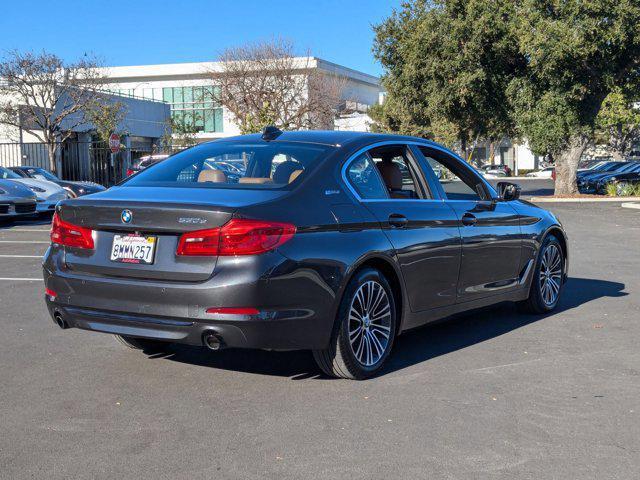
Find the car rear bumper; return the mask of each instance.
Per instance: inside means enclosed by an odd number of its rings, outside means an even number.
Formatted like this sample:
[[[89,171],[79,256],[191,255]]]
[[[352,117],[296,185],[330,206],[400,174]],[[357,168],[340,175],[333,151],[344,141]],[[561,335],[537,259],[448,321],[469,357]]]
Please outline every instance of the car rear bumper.
[[[4,201],[0,203],[0,218],[16,217],[26,215],[32,215],[36,213],[36,203],[33,201],[28,201],[24,202],[18,201],[10,201],[8,202]]]
[[[60,247],[52,247],[44,258],[44,278],[46,288],[56,293],[56,297],[46,296],[46,303],[50,314],[55,322],[66,327],[202,346],[205,334],[212,333],[221,338],[224,345],[230,347],[279,350],[318,349],[328,345],[333,325],[335,295],[313,275],[296,274],[296,266],[289,260],[275,253],[256,256],[256,263],[240,272],[216,268],[216,274],[205,282],[171,282],[80,274],[64,268],[64,253]],[[257,308],[258,314],[208,313],[208,307]]]
[[[258,315],[226,315],[227,319],[193,319],[160,317],[74,307],[59,304],[46,299],[47,305],[50,314],[55,323],[66,328],[72,328],[194,345],[203,345],[204,335],[213,334],[222,340],[225,347],[285,350],[320,348],[317,337],[314,333],[317,329],[317,321],[309,317],[309,312],[297,311],[262,312]]]

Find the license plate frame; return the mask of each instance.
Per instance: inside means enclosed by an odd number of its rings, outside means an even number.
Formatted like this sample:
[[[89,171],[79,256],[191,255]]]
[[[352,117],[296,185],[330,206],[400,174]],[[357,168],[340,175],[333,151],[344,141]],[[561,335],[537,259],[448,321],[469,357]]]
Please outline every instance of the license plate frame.
[[[123,235],[117,234],[113,238],[110,253],[110,261],[116,263],[143,265],[152,265],[155,260],[155,256],[159,237],[150,235],[128,234]]]

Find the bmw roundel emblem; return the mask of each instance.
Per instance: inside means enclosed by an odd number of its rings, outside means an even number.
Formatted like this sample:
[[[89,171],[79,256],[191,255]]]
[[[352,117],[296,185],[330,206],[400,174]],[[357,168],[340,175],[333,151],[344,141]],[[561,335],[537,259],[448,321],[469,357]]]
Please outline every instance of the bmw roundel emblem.
[[[130,223],[133,217],[133,215],[131,211],[127,209],[126,209],[121,212],[121,221],[124,223]]]

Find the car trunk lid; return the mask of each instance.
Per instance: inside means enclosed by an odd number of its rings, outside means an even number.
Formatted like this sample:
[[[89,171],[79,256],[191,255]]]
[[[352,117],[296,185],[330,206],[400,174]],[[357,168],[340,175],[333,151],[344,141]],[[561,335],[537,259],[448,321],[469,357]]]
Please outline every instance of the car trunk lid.
[[[63,221],[93,230],[95,248],[91,250],[65,248],[65,263],[72,272],[94,276],[111,276],[165,281],[204,281],[213,275],[218,257],[201,256],[197,257],[175,255],[180,237],[184,232],[219,227],[228,222],[238,208],[246,205],[264,202],[281,196],[285,192],[250,190],[175,188],[118,187],[94,195],[65,202],[60,209],[59,215]],[[138,235],[155,237],[155,253],[151,264],[122,263],[110,260],[115,235]]]

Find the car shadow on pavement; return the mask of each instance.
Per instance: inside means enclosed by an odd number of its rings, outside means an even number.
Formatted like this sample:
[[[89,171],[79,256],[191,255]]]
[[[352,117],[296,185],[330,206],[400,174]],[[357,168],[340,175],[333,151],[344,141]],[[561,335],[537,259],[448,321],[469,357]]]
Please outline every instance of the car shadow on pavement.
[[[563,312],[604,297],[619,297],[627,295],[624,284],[602,280],[571,277],[565,286],[560,304],[554,312],[547,315],[531,315],[518,313],[514,304],[506,303],[466,313],[410,331],[398,337],[394,349],[379,377],[394,372],[502,335],[533,323],[557,316]],[[288,377],[294,380],[313,378],[327,379],[316,366],[311,353],[307,351],[281,352],[271,352],[255,350],[232,349],[212,352],[204,348],[175,345],[160,353],[147,352],[149,357],[220,369],[265,375]]]
[[[45,212],[32,217],[28,217],[19,219],[0,219],[0,230],[9,229],[17,227],[50,225],[52,221],[52,214],[48,212]]]

